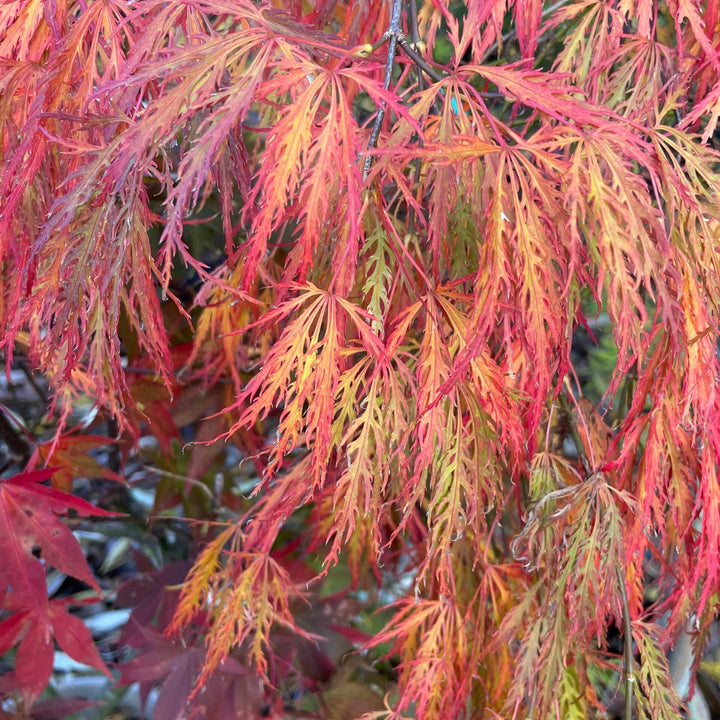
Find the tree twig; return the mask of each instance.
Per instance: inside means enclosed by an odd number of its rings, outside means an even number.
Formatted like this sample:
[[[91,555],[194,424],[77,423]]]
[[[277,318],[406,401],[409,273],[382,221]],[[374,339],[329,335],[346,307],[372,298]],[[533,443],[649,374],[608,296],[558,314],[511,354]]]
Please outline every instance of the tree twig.
[[[401,19],[402,15],[402,0],[393,0],[390,24],[388,30],[384,33],[383,38],[388,40],[388,49],[385,68],[384,89],[388,91],[392,80],[392,73],[399,39],[402,35]],[[383,101],[379,106],[368,143],[368,150],[372,150],[377,144],[381,126],[386,110],[386,105]],[[363,175],[363,180],[367,179],[372,163],[372,155],[367,155],[364,162]]]
[[[398,42],[404,51],[422,71],[426,73],[433,81],[438,82],[442,80],[443,76],[431,67],[411,45],[405,36],[401,35],[398,39]]]

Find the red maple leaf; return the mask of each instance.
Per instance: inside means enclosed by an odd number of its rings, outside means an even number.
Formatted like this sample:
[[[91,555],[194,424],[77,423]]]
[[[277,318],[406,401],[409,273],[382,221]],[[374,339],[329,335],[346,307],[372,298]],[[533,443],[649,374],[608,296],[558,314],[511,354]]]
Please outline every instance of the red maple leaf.
[[[150,691],[155,685],[161,687],[153,712],[155,720],[175,720],[188,712],[191,716],[194,704],[204,707],[208,717],[233,717],[248,720],[262,717],[264,698],[262,683],[255,673],[233,657],[227,657],[209,677],[198,698],[194,698],[197,682],[205,657],[205,648],[201,645],[187,645],[183,642],[169,639],[153,629],[135,624],[133,644],[141,650],[140,654],[120,666],[122,672],[121,683],[128,684],[139,681],[141,697],[145,703]]]
[[[58,516],[72,512],[82,517],[93,516],[118,517],[117,513],[102,510],[79,498],[42,484],[51,478],[55,469],[49,468],[0,480],[0,557],[0,608],[12,613],[0,622],[0,655],[19,643],[14,673],[0,678],[0,690],[9,689],[19,690],[30,699],[42,693],[52,671],[53,651],[53,636],[64,651],[73,658],[109,674],[98,654],[88,630],[81,620],[68,612],[64,601],[48,601],[44,564],[49,563],[64,573],[85,582],[96,591],[100,589],[73,534]]]

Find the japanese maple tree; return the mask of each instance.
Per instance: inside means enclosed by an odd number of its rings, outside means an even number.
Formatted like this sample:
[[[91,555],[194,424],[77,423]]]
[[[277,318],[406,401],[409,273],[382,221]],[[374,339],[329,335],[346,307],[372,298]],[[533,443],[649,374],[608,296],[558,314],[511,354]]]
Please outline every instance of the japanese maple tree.
[[[234,503],[218,494],[195,561],[172,601],[136,613],[126,641],[149,651],[125,665],[125,680],[183,678],[188,695],[162,697],[168,718],[201,701],[204,682],[226,691],[240,677],[247,694],[259,699],[309,657],[330,718],[371,710],[358,700],[340,713],[316,648],[323,628],[302,621],[314,584],[342,563],[358,589],[385,607],[385,629],[353,633],[351,612],[340,634],[398,665],[376,717],[459,718],[585,718],[624,695],[625,717],[679,718],[684,699],[670,680],[666,652],[691,625],[696,666],[720,602],[720,156],[714,145],[720,109],[720,18],[717,0],[467,0],[212,0],[12,0],[0,6],[0,345],[9,366],[20,356],[49,381],[57,433],[28,462],[62,465],[48,488],[49,472],[0,480],[0,505],[11,528],[0,530],[2,548],[14,542],[13,562],[0,570],[0,651],[19,645],[15,678],[35,697],[43,680],[23,667],[30,644],[49,647],[51,632],[21,624],[34,612],[52,622],[67,610],[30,594],[42,585],[43,559],[96,586],[56,515],[93,509],[68,493],[75,475],[116,476],[85,459],[71,430],[73,407],[85,396],[132,441],[151,433],[167,454],[180,437],[178,416],[197,427],[184,492],[205,483],[222,439],[235,444],[256,474],[251,496]],[[596,341],[611,349],[612,370],[590,382],[584,350]],[[49,520],[53,539],[31,526],[23,501]],[[102,667],[79,629],[83,657]],[[89,435],[88,448],[107,441]]]

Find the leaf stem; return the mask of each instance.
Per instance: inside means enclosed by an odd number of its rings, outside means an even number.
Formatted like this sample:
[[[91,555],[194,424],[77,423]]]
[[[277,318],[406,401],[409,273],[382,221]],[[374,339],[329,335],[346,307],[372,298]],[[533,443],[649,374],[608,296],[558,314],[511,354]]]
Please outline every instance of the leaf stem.
[[[567,391],[567,395],[560,393],[558,399],[560,407],[566,418],[571,438],[576,447],[577,456],[583,468],[585,475],[585,479],[590,477],[596,469],[590,462],[584,450],[583,442],[573,417],[573,413],[568,396],[573,397],[569,381],[566,378],[565,385]],[[577,410],[577,417],[582,421],[582,415],[578,407]]]
[[[414,1],[409,4],[409,11],[410,29],[413,49],[417,47],[420,39],[419,32],[417,5]],[[411,205],[408,209],[408,232],[413,235],[416,230],[415,208]],[[416,64],[416,76],[418,93],[424,89],[425,85],[422,68]],[[422,162],[419,156],[415,161],[414,173],[413,177],[415,186],[419,183],[421,171],[421,166]],[[421,148],[423,144],[422,137],[418,137],[418,144]]]
[[[625,686],[625,695],[624,720],[632,720],[633,710],[633,701],[635,677],[634,672],[634,661],[632,649],[632,629],[629,605],[624,575],[621,567],[617,565],[616,570],[623,608],[623,630],[624,640],[623,663],[623,671]]]
[[[517,26],[513,25],[511,29],[506,32],[491,45],[485,53],[480,64],[483,64],[493,52],[497,52],[502,45],[513,39],[517,36]],[[544,9],[541,14],[541,18],[543,22],[557,10],[568,4],[569,0],[559,0],[552,5]]]
[[[19,463],[25,465],[30,459],[33,453],[31,438],[25,429],[10,413],[4,406],[0,405],[0,439],[4,441],[11,453]]]

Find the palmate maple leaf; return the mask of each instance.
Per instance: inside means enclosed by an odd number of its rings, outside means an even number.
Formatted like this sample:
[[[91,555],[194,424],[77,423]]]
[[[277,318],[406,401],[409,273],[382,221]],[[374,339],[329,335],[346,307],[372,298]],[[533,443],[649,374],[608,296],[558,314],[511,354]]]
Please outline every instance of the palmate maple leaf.
[[[162,687],[155,704],[152,716],[155,720],[177,720],[192,708],[203,707],[207,717],[260,718],[264,699],[262,683],[256,675],[234,657],[227,657],[209,677],[206,684],[193,700],[197,677],[205,658],[205,648],[201,645],[189,645],[179,640],[170,640],[156,630],[134,623],[135,629],[133,645],[141,650],[141,654],[121,665],[121,683],[126,684],[139,682],[141,697],[145,703],[152,688],[162,682]]]
[[[28,698],[34,698],[44,689],[52,673],[53,650],[52,637],[72,657],[109,675],[96,649],[89,631],[81,620],[69,614],[63,601],[48,601],[43,560],[61,571],[84,582],[99,593],[100,588],[92,574],[75,537],[58,516],[71,512],[82,517],[94,516],[117,517],[117,513],[101,510],[86,501],[42,484],[52,477],[54,469],[48,468],[0,480],[0,557],[0,608],[12,613],[0,622],[0,655],[19,643],[16,660],[16,670],[12,675],[0,677],[0,690],[18,690]],[[33,553],[39,549],[39,558]]]

